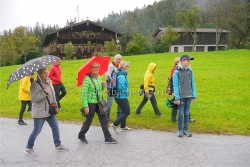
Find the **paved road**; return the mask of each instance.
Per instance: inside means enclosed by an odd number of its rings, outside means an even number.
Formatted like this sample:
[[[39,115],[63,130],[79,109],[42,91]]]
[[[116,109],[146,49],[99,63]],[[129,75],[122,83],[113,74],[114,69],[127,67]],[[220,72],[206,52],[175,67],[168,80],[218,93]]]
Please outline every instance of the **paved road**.
[[[96,167],[103,166],[131,167],[142,166],[224,166],[250,166],[250,137],[242,136],[224,136],[201,134],[193,134],[193,137],[189,137],[177,138],[176,133],[147,130],[133,130],[129,132],[122,132],[117,134],[110,128],[111,133],[114,138],[118,140],[118,144],[105,144],[100,126],[92,126],[87,134],[88,145],[82,143],[76,138],[81,126],[80,124],[73,124],[59,123],[62,143],[70,149],[68,152],[58,152],[54,151],[54,146],[52,140],[52,135],[48,124],[46,123],[42,131],[35,142],[34,150],[39,155],[35,157],[28,157],[23,151],[27,143],[28,137],[32,131],[33,125],[32,120],[27,120],[28,125],[24,126],[17,125],[17,119],[0,118],[1,142],[0,166],[22,167],[35,166],[57,167],[90,166]]]

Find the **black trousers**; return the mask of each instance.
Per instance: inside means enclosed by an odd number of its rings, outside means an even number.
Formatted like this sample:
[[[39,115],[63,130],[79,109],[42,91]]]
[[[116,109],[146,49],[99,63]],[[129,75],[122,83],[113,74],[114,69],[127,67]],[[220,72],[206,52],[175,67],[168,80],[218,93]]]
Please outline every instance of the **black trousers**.
[[[58,106],[58,108],[61,108],[60,101],[66,94],[67,93],[65,88],[62,82],[61,84],[53,85],[55,93],[56,99]]]
[[[125,99],[121,99],[115,98],[115,100],[119,107],[121,108],[122,114],[119,116],[118,117],[113,124],[116,126],[117,126],[120,124],[122,125],[119,127],[124,128],[126,127],[126,120],[128,116],[130,113],[130,106],[127,98]]]
[[[159,109],[157,105],[157,102],[155,96],[153,92],[151,92],[152,96],[150,99],[150,101],[156,115],[161,115],[161,111],[160,113]],[[144,94],[143,100],[138,107],[136,111],[136,114],[140,114],[141,112],[141,110],[147,102],[148,100],[148,99]]]
[[[105,139],[111,136],[111,135],[108,128],[108,121],[106,117],[106,115],[102,115],[100,114],[98,104],[90,104],[89,102],[89,113],[90,114],[86,115],[86,119],[83,124],[78,135],[79,140],[80,139],[84,139],[86,134],[89,129],[95,114],[96,113],[97,113],[99,120],[101,124],[101,126],[104,136]]]
[[[22,120],[23,119],[23,115],[26,109],[27,104],[28,106],[28,111],[31,111],[31,108],[32,104],[30,100],[29,101],[25,101],[21,100],[21,108],[19,114],[19,120]]]

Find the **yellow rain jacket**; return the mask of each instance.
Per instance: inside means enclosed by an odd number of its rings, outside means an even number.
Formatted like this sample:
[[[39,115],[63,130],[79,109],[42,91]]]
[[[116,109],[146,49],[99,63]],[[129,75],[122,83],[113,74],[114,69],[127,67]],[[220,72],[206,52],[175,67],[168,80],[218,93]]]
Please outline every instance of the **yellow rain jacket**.
[[[20,80],[19,93],[19,99],[25,101],[29,101],[30,99],[30,86],[31,88],[30,76],[27,76],[25,77]]]
[[[152,92],[154,89],[154,81],[153,70],[155,69],[156,65],[155,63],[150,63],[148,66],[147,70],[144,76],[144,89],[145,93],[149,93],[150,89]]]

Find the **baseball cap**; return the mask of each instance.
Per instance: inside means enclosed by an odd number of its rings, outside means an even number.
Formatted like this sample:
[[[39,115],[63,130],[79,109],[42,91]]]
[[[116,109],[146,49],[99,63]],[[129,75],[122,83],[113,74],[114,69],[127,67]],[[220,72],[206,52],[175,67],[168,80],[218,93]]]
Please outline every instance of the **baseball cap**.
[[[194,60],[194,58],[189,56],[190,55],[182,55],[180,59],[180,61],[187,60]]]

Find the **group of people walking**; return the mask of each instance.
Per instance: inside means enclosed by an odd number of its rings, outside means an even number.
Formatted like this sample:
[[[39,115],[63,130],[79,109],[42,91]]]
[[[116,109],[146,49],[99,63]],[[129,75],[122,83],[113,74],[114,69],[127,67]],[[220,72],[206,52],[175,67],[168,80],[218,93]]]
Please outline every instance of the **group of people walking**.
[[[86,75],[83,80],[81,99],[84,114],[86,118],[81,127],[78,138],[82,143],[89,144],[86,135],[92,123],[95,113],[97,114],[99,119],[104,136],[104,140],[106,144],[115,144],[118,142],[111,135],[108,128],[108,123],[111,122],[110,126],[118,133],[121,131],[128,131],[132,129],[127,126],[126,121],[131,112],[130,105],[128,100],[129,90],[129,82],[127,77],[130,66],[130,62],[122,60],[122,56],[118,53],[109,65],[106,74],[106,81],[102,81],[101,77],[98,74],[100,68],[100,64],[96,62],[93,62],[90,67],[90,74]],[[34,128],[29,138],[25,151],[29,156],[37,156],[33,149],[35,140],[42,128],[45,121],[47,121],[51,127],[56,151],[68,151],[67,147],[61,145],[60,135],[58,123],[55,114],[50,115],[48,111],[50,103],[57,103],[59,109],[63,110],[59,101],[66,95],[66,90],[61,79],[61,74],[60,61],[53,64],[49,73],[47,68],[42,69],[37,72],[37,80],[30,87],[30,101],[32,104],[31,112],[34,119]],[[196,100],[196,92],[193,73],[190,67],[190,60],[194,59],[184,54],[180,59],[180,64],[176,63],[175,68],[171,74],[173,78],[173,96],[176,106],[172,108],[171,118],[173,122],[176,122],[177,111],[179,111],[178,120],[178,137],[182,137],[183,135],[192,136],[188,129],[188,123],[190,119],[190,108],[191,100]],[[142,109],[149,99],[151,103],[156,116],[164,116],[160,111],[154,94],[155,90],[154,74],[157,65],[154,63],[149,63],[148,67],[144,75],[143,90],[144,97],[134,113],[140,115]],[[100,113],[98,101],[103,98],[103,92],[115,72],[116,76],[116,85],[117,93],[114,95],[107,94],[108,114],[104,115]],[[110,117],[110,113],[113,100],[117,103],[117,112],[116,119],[112,120]],[[22,107],[27,103],[22,103]],[[50,83],[50,79],[52,80],[52,84]]]
[[[190,60],[194,59],[187,55],[182,55],[184,56],[175,58],[174,63],[174,67],[171,69],[170,76],[173,82],[171,86],[172,88],[172,100],[171,100],[174,104],[172,107],[171,118],[172,122],[178,122],[178,137],[182,137],[184,134],[191,138],[192,134],[188,130],[188,122],[194,122],[195,120],[191,118],[190,109],[191,100],[196,101],[196,91],[194,79],[194,75],[190,66]],[[149,99],[151,103],[155,114],[155,115],[160,116],[164,116],[160,111],[157,105],[157,101],[154,94],[155,90],[155,84],[153,75],[156,69],[156,63],[149,63],[147,70],[144,75],[143,90],[144,95],[142,101],[136,109],[135,114],[140,115],[142,109]],[[111,77],[112,71],[116,70],[116,72],[119,72],[119,61],[120,63],[122,58],[119,54],[114,57],[114,61],[110,64],[107,73],[106,72],[107,82]],[[116,100],[117,104],[117,118],[120,118],[120,115],[124,112],[130,111],[131,110],[123,106],[127,103],[120,103]],[[108,95],[108,107],[110,113],[113,96]],[[127,127],[125,122],[120,122],[121,127],[120,130],[129,130],[132,129]],[[115,121],[111,126],[117,133],[119,130],[118,123]],[[110,114],[108,112],[107,117],[108,121],[113,122],[110,118]],[[183,116],[184,118],[184,125],[182,128]],[[119,83],[121,86],[123,81],[122,80]],[[114,99],[119,99],[116,95]],[[179,109],[178,120],[177,115]],[[127,83],[127,81],[123,83]],[[127,93],[126,96],[127,99]]]

